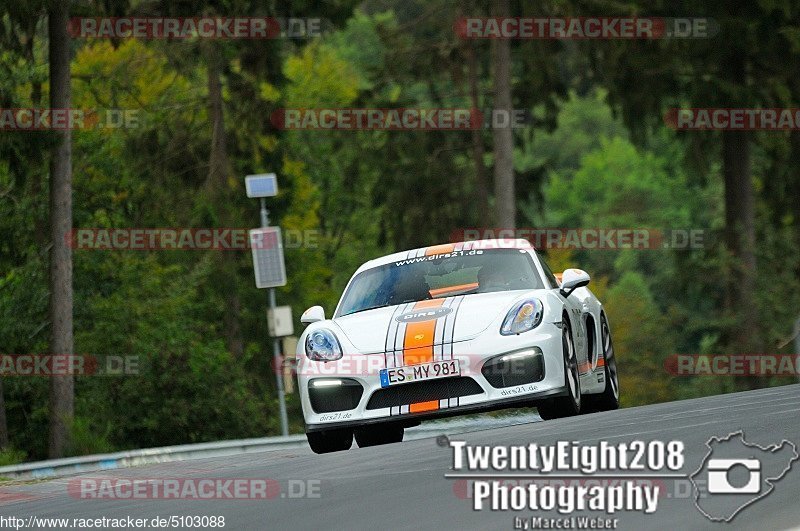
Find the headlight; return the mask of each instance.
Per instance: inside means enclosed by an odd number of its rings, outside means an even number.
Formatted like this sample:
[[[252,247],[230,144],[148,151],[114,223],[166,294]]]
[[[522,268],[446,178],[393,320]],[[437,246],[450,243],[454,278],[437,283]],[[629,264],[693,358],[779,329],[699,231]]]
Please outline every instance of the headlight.
[[[307,337],[305,343],[305,352],[309,359],[317,361],[333,361],[342,358],[342,351],[338,341],[331,331],[323,328],[311,332]]]
[[[542,320],[544,311],[543,304],[537,299],[528,299],[516,303],[509,311],[504,320],[500,331],[501,335],[508,335],[519,334],[531,330],[540,324]]]

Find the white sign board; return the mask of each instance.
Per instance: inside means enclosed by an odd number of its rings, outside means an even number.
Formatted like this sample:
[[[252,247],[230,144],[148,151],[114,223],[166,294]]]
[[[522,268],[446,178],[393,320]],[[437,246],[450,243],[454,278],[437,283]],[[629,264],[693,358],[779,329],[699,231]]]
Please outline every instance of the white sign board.
[[[255,274],[256,288],[267,288],[287,285],[286,275],[281,232],[280,227],[269,227],[250,230],[249,234]]]
[[[268,309],[267,314],[268,331],[271,337],[279,337],[290,336],[294,333],[291,310],[291,306],[279,306],[273,309]]]
[[[276,174],[272,173],[267,174],[251,175],[245,177],[245,184],[247,197],[252,198],[272,197],[277,195],[278,190]]]

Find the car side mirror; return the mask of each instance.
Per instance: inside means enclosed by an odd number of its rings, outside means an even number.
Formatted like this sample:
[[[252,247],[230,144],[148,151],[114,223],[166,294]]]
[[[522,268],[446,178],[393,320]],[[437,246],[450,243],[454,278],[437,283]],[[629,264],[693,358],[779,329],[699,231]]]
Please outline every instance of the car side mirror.
[[[590,275],[583,270],[571,268],[572,269],[566,269],[562,274],[560,293],[565,297],[568,297],[576,288],[587,286],[590,281]]]
[[[310,324],[316,322],[325,320],[325,315],[324,310],[322,306],[317,305],[309,308],[302,314],[300,321],[304,324]]]

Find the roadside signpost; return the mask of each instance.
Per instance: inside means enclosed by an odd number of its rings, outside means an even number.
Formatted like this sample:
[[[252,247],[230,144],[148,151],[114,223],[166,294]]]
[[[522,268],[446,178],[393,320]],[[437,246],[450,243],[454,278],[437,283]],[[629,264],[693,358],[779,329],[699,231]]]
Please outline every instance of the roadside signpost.
[[[251,230],[249,234],[254,267],[255,280],[257,288],[267,288],[269,305],[268,316],[268,328],[273,340],[273,363],[277,386],[282,434],[288,436],[288,420],[286,408],[283,375],[283,369],[280,365],[281,354],[279,338],[284,335],[291,335],[293,331],[290,307],[286,306],[278,308],[276,304],[275,287],[286,285],[287,281],[280,228],[269,226],[269,213],[266,207],[265,197],[274,197],[278,192],[277,179],[274,173],[251,175],[245,177],[245,187],[248,198],[260,198],[261,228]]]

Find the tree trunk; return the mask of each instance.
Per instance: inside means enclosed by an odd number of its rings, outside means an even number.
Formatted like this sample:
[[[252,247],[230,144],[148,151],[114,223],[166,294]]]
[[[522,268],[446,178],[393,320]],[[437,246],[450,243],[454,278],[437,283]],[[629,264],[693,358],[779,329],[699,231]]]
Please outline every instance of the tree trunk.
[[[471,131],[473,158],[475,169],[475,195],[478,217],[478,224],[488,228],[490,221],[488,190],[486,170],[484,160],[485,151],[481,128],[476,128]],[[472,109],[476,110],[480,108],[478,60],[475,43],[470,40],[467,44],[468,78]]]
[[[208,183],[213,190],[212,196],[222,192],[225,188],[228,175],[228,163],[222,91],[222,87],[220,79],[221,71],[219,51],[209,42],[206,47],[206,51],[208,74],[208,83],[210,114],[212,130],[212,143],[210,151]]]
[[[228,180],[231,173],[227,152],[227,137],[225,129],[224,106],[221,79],[221,59],[218,48],[209,42],[205,48],[208,72],[208,83],[210,114],[212,129],[212,143],[210,151],[208,182],[209,196],[219,214],[219,219],[230,228],[233,224],[233,219],[228,206],[230,202]],[[236,253],[222,252],[221,262],[217,273],[224,285],[225,308],[223,318],[223,325],[227,348],[236,357],[241,357],[245,351],[240,322],[240,303],[236,283]]]
[[[753,185],[751,175],[751,133],[736,131],[724,131],[722,136],[723,170],[725,185],[725,235],[726,243],[734,258],[733,278],[729,287],[729,298],[732,310],[737,319],[737,325],[732,338],[736,351],[744,353],[760,353],[758,317],[755,295],[756,263],[755,250],[755,211]]]
[[[34,236],[33,238],[37,248],[42,249],[47,246],[47,221],[46,216],[42,216],[36,215],[34,219]],[[25,57],[31,64],[35,64],[35,56],[34,52],[36,39],[36,28],[39,17],[37,16],[32,18],[28,28],[26,37],[27,41],[25,48]],[[32,107],[37,108],[41,107],[42,93],[42,85],[38,78],[31,82],[31,101]],[[34,201],[38,202],[42,198],[43,179],[30,179],[30,193]]]
[[[515,188],[513,164],[513,138],[510,123],[493,129],[494,155],[495,220],[498,227],[505,228],[515,228],[516,207],[515,202]],[[512,104],[511,97],[511,71],[510,45],[508,39],[498,39],[493,42],[493,50],[495,70],[494,75],[494,111],[507,111],[510,117]],[[493,17],[506,17],[510,15],[509,0],[497,0],[493,5]]]
[[[795,228],[794,235],[797,248],[800,249],[800,201],[796,200],[800,195],[800,132],[794,130],[790,132],[790,139],[791,155],[789,159],[794,169],[790,178],[790,197],[796,198],[792,203],[792,213]],[[800,263],[795,263],[795,273],[796,277],[800,278]],[[795,353],[800,354],[800,349]]]
[[[6,415],[6,410],[4,400],[3,378],[0,376],[0,450],[7,448],[9,445],[9,436]]]
[[[50,260],[50,306],[49,310],[51,327],[50,350],[53,355],[73,355],[73,332],[72,253],[65,236],[72,228],[71,132],[67,129],[55,132],[57,140],[54,146],[50,167],[50,222],[52,246]],[[49,46],[50,108],[71,108],[70,60],[70,39],[67,32],[68,16],[68,2],[54,2],[50,5],[48,26]],[[72,375],[52,376],[50,389],[49,454],[51,458],[63,457],[69,446],[71,421],[74,413],[74,381]]]

